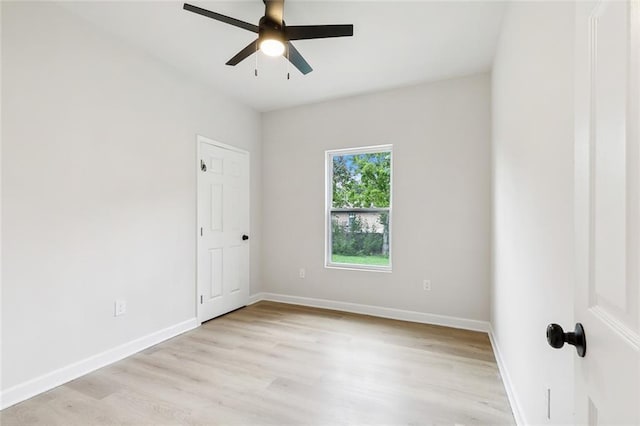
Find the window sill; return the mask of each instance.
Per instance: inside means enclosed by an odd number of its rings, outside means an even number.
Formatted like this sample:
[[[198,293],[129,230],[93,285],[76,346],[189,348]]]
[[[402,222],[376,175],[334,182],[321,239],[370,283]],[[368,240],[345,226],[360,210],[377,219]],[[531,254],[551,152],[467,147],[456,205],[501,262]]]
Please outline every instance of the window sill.
[[[339,264],[329,263],[324,265],[326,269],[350,270],[353,271],[376,272],[388,273],[392,273],[392,270],[391,266],[387,267],[373,266],[369,266],[353,264]]]

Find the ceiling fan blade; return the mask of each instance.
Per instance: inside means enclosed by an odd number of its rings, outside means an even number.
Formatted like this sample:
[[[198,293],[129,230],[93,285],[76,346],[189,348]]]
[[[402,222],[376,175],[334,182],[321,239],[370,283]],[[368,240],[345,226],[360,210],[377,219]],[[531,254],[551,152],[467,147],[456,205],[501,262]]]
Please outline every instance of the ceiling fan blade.
[[[226,65],[236,66],[236,65],[257,51],[258,47],[258,39],[257,39],[251,43],[242,50],[227,62]]]
[[[284,0],[264,0],[265,6],[266,4],[265,11],[265,16],[269,17],[272,20],[280,24],[283,22],[283,18]]]
[[[258,26],[227,16],[214,12],[195,6],[185,3],[183,7],[185,10],[216,20],[256,33],[260,32]]]
[[[312,68],[300,53],[293,45],[292,43],[288,42],[287,45],[287,58],[301,73],[305,75],[314,70]]]
[[[353,36],[353,25],[312,25],[308,26],[286,26],[286,38],[289,40],[293,40],[314,39],[323,38],[342,37]]]

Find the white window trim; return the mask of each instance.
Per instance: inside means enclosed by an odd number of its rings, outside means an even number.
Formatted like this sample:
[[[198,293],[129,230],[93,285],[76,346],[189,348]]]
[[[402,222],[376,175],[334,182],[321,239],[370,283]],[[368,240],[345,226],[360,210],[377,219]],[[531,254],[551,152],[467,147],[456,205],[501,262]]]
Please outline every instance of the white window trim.
[[[385,145],[378,145],[352,148],[329,150],[325,151],[325,268],[336,269],[381,272],[392,273],[393,233],[392,227],[393,185],[393,176],[394,172],[393,159],[393,144],[387,144]],[[390,152],[391,157],[390,194],[389,206],[388,210],[389,216],[389,266],[382,266],[355,264],[335,263],[331,262],[332,239],[331,230],[331,218],[333,187],[333,157],[337,155],[343,155],[369,153],[375,153],[378,152]]]

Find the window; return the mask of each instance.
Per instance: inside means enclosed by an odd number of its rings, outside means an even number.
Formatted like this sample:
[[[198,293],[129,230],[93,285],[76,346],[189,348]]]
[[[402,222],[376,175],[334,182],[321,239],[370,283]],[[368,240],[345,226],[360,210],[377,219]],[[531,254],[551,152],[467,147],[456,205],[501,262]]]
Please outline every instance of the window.
[[[327,171],[326,191],[327,195],[326,214],[326,266],[386,271],[391,271],[391,231],[392,171],[392,145],[385,145],[361,148],[327,151],[326,163]]]

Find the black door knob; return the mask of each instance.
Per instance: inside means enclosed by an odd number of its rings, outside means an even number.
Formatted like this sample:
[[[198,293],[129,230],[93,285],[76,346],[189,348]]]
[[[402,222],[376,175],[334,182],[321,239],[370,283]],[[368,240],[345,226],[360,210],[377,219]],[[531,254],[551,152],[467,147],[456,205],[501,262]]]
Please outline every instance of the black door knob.
[[[584,357],[586,353],[586,338],[584,329],[581,323],[576,324],[574,332],[565,333],[561,326],[555,323],[553,324],[549,324],[547,328],[546,333],[548,344],[554,348],[558,349],[563,347],[565,343],[575,346],[579,357]]]
[[[245,235],[242,236],[242,240],[245,241],[249,239],[249,236],[245,234]]]

